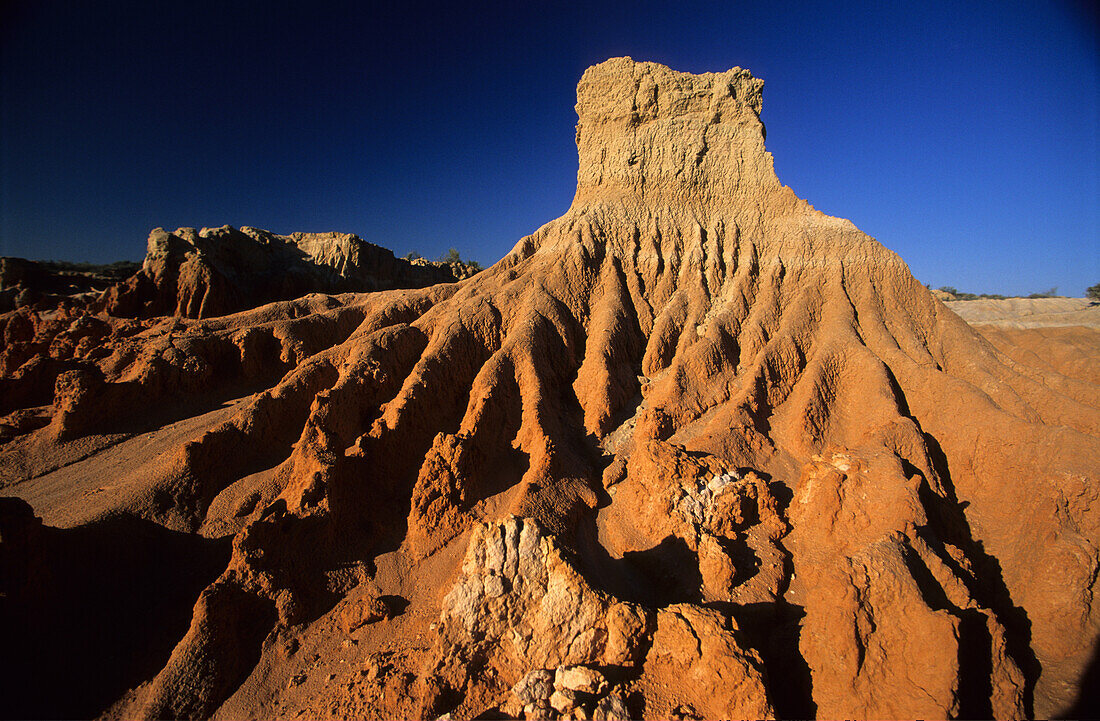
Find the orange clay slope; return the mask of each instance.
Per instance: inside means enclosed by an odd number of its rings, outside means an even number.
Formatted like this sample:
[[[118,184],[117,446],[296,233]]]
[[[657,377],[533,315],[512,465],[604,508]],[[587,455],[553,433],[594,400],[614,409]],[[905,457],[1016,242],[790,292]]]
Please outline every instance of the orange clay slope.
[[[12,505],[2,539],[32,568],[52,558],[33,549],[127,520],[170,547],[194,545],[187,576],[208,579],[186,622],[162,631],[137,667],[113,671],[108,659],[82,713],[132,718],[365,717],[691,718],[802,716],[873,718],[1051,716],[1074,707],[1096,643],[1100,451],[1100,399],[1089,381],[1017,364],[930,295],[900,258],[848,222],[820,214],[776,179],[760,119],[762,81],[739,69],[696,76],[618,57],[588,69],[578,85],[578,188],[569,212],[524,238],[495,266],[463,282],[420,289],[301,298],[216,318],[124,321],[101,315],[50,320],[71,352],[50,406],[16,409],[0,461],[11,494],[30,500],[45,528]],[[62,612],[84,601],[34,583],[7,598],[34,638],[29,598]],[[97,324],[100,340],[81,351],[74,327]],[[170,584],[147,592],[178,616]],[[229,561],[218,576],[202,554]],[[17,369],[4,382],[15,393],[22,377]],[[164,572],[151,561],[134,573]]]

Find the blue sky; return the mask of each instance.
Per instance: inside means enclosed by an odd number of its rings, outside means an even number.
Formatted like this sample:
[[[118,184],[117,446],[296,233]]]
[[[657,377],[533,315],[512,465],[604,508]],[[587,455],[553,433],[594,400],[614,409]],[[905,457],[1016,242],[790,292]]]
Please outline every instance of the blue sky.
[[[436,256],[453,247],[485,264],[496,261],[521,237],[567,210],[575,186],[574,90],[587,65],[625,54],[694,72],[744,67],[765,80],[763,116],[779,179],[823,211],[847,218],[905,258],[920,281],[978,292],[1029,293],[1057,286],[1062,294],[1078,295],[1100,279],[1100,53],[1096,9],[1086,2],[803,3],[421,3],[149,2],[13,0],[0,8],[0,254],[101,262],[141,256],[151,227],[252,225],[278,231],[349,231],[394,250]]]

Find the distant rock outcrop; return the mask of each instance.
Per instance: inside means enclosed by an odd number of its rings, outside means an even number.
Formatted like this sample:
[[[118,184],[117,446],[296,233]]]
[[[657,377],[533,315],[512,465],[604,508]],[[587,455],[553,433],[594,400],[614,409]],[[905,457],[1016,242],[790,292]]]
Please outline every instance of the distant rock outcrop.
[[[141,267],[138,263],[123,261],[105,265],[48,261],[34,261],[12,257],[0,257],[0,314],[28,306],[51,307],[66,303],[82,304],[94,299],[108,287],[126,279]]]
[[[285,237],[257,228],[224,226],[216,229],[181,228],[171,233],[157,227],[149,236],[147,254],[140,271],[127,281],[111,288],[92,307],[120,317],[149,317],[165,315],[193,318],[206,318],[225,315],[275,301],[293,299],[313,292],[326,293],[364,292],[400,288],[416,288],[459,280],[471,273],[465,264],[397,259],[391,251],[365,241],[355,235],[339,233],[294,233]]]

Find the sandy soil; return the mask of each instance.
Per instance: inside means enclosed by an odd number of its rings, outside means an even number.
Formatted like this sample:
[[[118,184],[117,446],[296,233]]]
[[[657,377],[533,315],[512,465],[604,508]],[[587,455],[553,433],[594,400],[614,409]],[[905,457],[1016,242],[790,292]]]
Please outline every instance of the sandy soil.
[[[1044,298],[1040,299],[1013,298],[1001,300],[986,299],[945,302],[946,306],[972,325],[994,326],[1005,328],[1027,328],[1073,326],[1100,328],[1100,304],[1081,298]]]
[[[1077,298],[1058,298],[1036,299],[1016,298],[1001,300],[952,301],[945,304],[971,325],[996,348],[1033,375],[1037,371],[1041,381],[1080,402],[1097,407],[1100,401],[1094,386],[1100,382],[1100,304]],[[1067,377],[1070,383],[1052,373]]]
[[[62,528],[72,528],[83,525],[130,505],[130,501],[148,491],[146,481],[149,468],[163,463],[164,455],[176,452],[184,442],[201,437],[203,433],[231,417],[246,397],[227,401],[213,410],[180,420],[144,434],[136,435],[95,450],[92,454],[47,473],[12,485],[4,489],[4,494],[21,498],[29,502],[46,525]]]

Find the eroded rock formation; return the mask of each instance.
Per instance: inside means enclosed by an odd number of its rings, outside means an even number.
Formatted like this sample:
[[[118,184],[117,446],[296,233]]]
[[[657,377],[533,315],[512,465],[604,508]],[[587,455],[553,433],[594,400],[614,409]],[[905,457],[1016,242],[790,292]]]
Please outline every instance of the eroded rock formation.
[[[81,526],[121,514],[183,534],[232,539],[231,560],[195,601],[191,625],[149,675],[117,699],[110,716],[235,718],[290,715],[471,718],[489,712],[534,718],[899,717],[1049,717],[1078,703],[1100,621],[1093,605],[1100,535],[1100,403],[1084,381],[1014,360],[992,346],[914,280],[901,259],[846,221],[821,215],[777,180],[764,145],[760,81],[741,69],[695,76],[619,57],[588,69],[578,87],[578,190],[569,212],[522,239],[501,262],[462,283],[364,294],[313,295],[207,320],[124,321],[110,316],[5,316],[4,337],[30,335],[70,364],[47,394],[30,358],[5,350],[5,382],[13,402],[0,469],[48,525]],[[205,289],[154,309],[157,313],[204,316]],[[34,563],[33,542],[7,544],[3,553]],[[193,277],[195,288],[218,288],[196,260]]]
[[[238,229],[226,226],[215,229],[181,228],[172,233],[159,228],[152,231],[142,269],[130,279],[107,290],[93,307],[121,317],[148,317],[162,315],[201,318],[224,315],[280,300],[289,300],[313,292],[327,293],[358,292],[425,286],[463,279],[473,273],[466,264],[403,260],[395,257],[391,251],[367,242],[354,235],[338,233],[294,233],[286,237],[248,226]]]
[[[126,279],[141,267],[138,263],[123,261],[107,265],[45,261],[35,261],[11,257],[0,257],[0,313],[6,313],[21,307],[34,306],[43,311],[67,304],[83,305],[96,299],[104,290]]]

